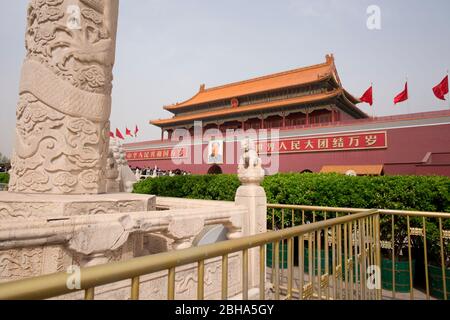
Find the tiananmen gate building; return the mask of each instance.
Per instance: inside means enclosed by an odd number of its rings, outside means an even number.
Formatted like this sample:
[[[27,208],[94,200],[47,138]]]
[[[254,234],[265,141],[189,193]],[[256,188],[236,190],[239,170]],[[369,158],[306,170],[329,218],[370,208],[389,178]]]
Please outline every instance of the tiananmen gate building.
[[[234,139],[227,139],[226,133],[232,130],[255,131],[279,129],[279,141],[275,144],[270,140],[261,139],[257,141],[257,149],[260,154],[279,154],[279,172],[336,172],[363,175],[450,175],[450,110],[371,118],[356,106],[360,101],[349,93],[343,86],[338,74],[333,56],[327,54],[325,63],[212,88],[201,85],[199,92],[187,101],[163,107],[174,114],[172,118],[153,120],[149,123],[161,128],[161,140],[124,144],[130,166],[134,168],[159,168],[166,171],[179,169],[196,174],[205,174],[213,172],[236,173],[240,147]],[[194,159],[195,150],[208,154],[202,161]],[[201,120],[201,128],[195,129],[194,124]],[[234,151],[232,155],[227,154],[230,144]],[[212,130],[218,134],[203,135]],[[181,138],[180,129],[185,132]],[[224,161],[228,158],[234,161]]]

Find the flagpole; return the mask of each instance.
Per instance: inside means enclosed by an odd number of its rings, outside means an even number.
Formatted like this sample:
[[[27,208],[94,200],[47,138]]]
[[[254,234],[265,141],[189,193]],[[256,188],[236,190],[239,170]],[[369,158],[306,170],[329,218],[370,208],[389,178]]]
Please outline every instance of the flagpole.
[[[450,89],[448,93],[447,92],[447,97],[449,105],[449,110],[450,108]],[[449,76],[449,69],[447,69],[447,80]]]
[[[373,104],[372,107],[372,118],[375,119],[375,108]],[[374,92],[373,88],[374,90],[373,86],[373,82],[371,82],[372,92],[372,101],[374,101],[373,98],[373,93]]]
[[[407,100],[407,110],[408,114],[411,114],[410,103],[410,93],[408,81],[408,76],[406,76],[406,82],[408,99]]]

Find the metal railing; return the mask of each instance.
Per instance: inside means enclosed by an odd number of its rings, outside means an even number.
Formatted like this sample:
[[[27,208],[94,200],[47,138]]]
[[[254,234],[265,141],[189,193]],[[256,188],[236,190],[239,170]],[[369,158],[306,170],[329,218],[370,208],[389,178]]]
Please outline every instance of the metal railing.
[[[271,271],[271,282],[278,282],[285,278],[289,284],[292,273],[291,268],[295,268],[297,272],[295,279],[298,285],[294,291],[302,299],[318,298],[323,299],[381,299],[381,290],[368,290],[367,283],[367,273],[369,267],[380,268],[379,225],[378,211],[373,211],[373,215],[363,219],[352,219],[365,209],[337,208],[311,206],[281,205],[268,205],[268,229],[274,230],[283,230],[299,226],[314,225],[318,223],[326,223],[349,216],[349,221],[336,228],[327,228],[320,232],[308,236],[298,237],[296,243],[282,242],[277,244],[281,249],[281,255],[275,252],[275,259],[268,259],[267,264]],[[281,269],[280,273],[276,270],[279,262]],[[269,258],[274,256],[269,254]],[[274,261],[278,257],[279,261]]]
[[[221,258],[221,280],[216,285],[221,288],[221,299],[230,298],[228,289],[229,255],[240,253],[240,275],[243,299],[249,299],[249,289],[259,288],[259,299],[378,299],[387,298],[400,299],[435,298],[448,299],[448,277],[450,226],[450,213],[422,212],[387,210],[372,210],[284,205],[268,205],[268,223],[273,229],[266,233],[205,246],[170,252],[114,263],[81,269],[80,290],[84,290],[86,299],[94,299],[97,287],[126,280],[130,281],[130,299],[139,299],[142,276],[165,271],[167,278],[167,300],[176,299],[175,281],[178,267],[195,264],[198,279],[196,299],[205,299],[205,264],[209,259]],[[46,299],[76,292],[67,287],[68,273],[61,273],[8,283],[0,284],[0,299]],[[254,277],[256,271],[257,284],[256,288],[248,277]],[[401,283],[400,272],[406,275],[406,285]],[[251,252],[257,252],[256,261],[248,262],[253,258]],[[434,269],[430,269],[430,263],[434,263]],[[402,269],[401,262],[407,266]],[[436,267],[439,271],[436,277]]]
[[[202,300],[205,296],[205,261],[213,258],[222,257],[221,298],[228,299],[228,256],[233,253],[241,252],[242,299],[247,300],[249,296],[249,275],[249,251],[256,250],[259,254],[259,298],[263,300],[270,297],[266,295],[266,247],[269,243],[274,245],[275,261],[273,290],[267,293],[272,294],[274,299],[328,298],[331,294],[334,298],[354,297],[353,282],[347,277],[339,278],[341,270],[345,270],[345,274],[349,273],[348,260],[344,267],[342,259],[337,259],[342,251],[348,253],[351,225],[359,231],[360,238],[354,240],[359,243],[359,248],[367,248],[359,251],[362,256],[361,263],[366,263],[366,250],[372,252],[375,247],[364,247],[370,243],[375,244],[380,242],[371,240],[369,233],[369,223],[378,231],[378,215],[376,210],[359,212],[353,215],[276,231],[204,246],[133,259],[128,261],[113,263],[81,269],[80,286],[78,290],[84,290],[86,299],[95,299],[95,287],[127,280],[131,282],[130,295],[131,299],[139,299],[141,276],[161,271],[167,270],[167,300],[176,299],[175,286],[176,267],[196,263],[198,280],[197,285],[197,299]],[[319,253],[323,237],[333,240],[334,246],[333,254],[335,265],[331,271],[327,269],[322,274],[320,266],[317,274],[319,282],[315,282],[313,276],[304,287],[294,288],[294,277],[293,246],[295,241],[302,243],[304,239],[316,239],[316,243]],[[45,299],[62,296],[76,291],[69,289],[67,285],[69,275],[65,272],[7,283],[0,284],[0,299]],[[288,278],[286,283],[279,280],[279,241],[287,241],[289,256]],[[367,291],[361,284],[361,298],[375,297],[380,298],[382,292],[374,290]],[[333,276],[334,281],[333,294],[324,290],[324,282],[329,279],[327,271]],[[379,264],[379,255],[374,254],[375,263]],[[374,232],[370,235],[378,234]]]
[[[432,291],[434,298],[447,300],[449,296],[448,291],[450,276],[450,213],[426,212],[394,210],[378,210],[380,217],[379,235],[382,257],[380,268],[382,287],[385,293],[384,298],[389,296],[393,299],[401,298],[414,300],[415,298],[431,299]],[[362,211],[364,209],[344,208],[333,208],[313,206],[283,205],[268,205],[268,228],[272,230],[283,229],[352,214]],[[282,265],[284,265],[286,257],[282,255]],[[357,276],[354,280],[357,284],[361,278]],[[281,243],[283,253],[285,244]],[[314,238],[310,245],[314,246]],[[313,250],[313,255],[318,251]],[[273,264],[269,265],[273,268]]]
[[[450,266],[450,231],[444,229],[444,222],[447,227],[450,227],[450,213],[420,212],[389,210],[381,210],[379,211],[383,216],[383,226],[381,234],[381,244],[386,254],[391,256],[392,286],[392,298],[396,299],[396,281],[397,275],[396,266],[401,251],[407,250],[407,274],[409,278],[409,295],[411,300],[415,300],[416,285],[415,281],[420,275],[416,276],[413,274],[418,273],[420,267],[417,262],[423,263],[422,279],[424,278],[425,284],[418,287],[425,291],[426,299],[429,300],[431,295],[430,290],[436,291],[435,298],[448,299],[447,277],[450,277],[448,266]],[[429,258],[431,255],[436,265],[434,268],[440,268],[441,283],[439,283],[439,276],[433,272],[433,279],[430,279],[430,270],[433,270]]]

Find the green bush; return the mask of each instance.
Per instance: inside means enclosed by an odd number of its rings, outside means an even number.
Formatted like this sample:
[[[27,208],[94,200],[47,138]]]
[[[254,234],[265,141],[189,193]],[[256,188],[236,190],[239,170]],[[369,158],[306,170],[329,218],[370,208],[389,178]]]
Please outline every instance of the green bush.
[[[280,174],[266,177],[262,184],[266,192],[269,203],[291,204],[372,209],[385,209],[408,210],[443,212],[450,212],[450,178],[445,177],[405,176],[353,177],[335,174]],[[188,176],[162,177],[155,179],[150,178],[136,184],[134,188],[134,193],[153,194],[160,196],[188,198],[195,199],[233,200],[239,183],[236,175],[192,175]]]
[[[334,174],[281,174],[268,177],[263,182],[269,203],[295,204],[339,207],[366,208],[430,211],[441,211],[450,212],[450,179],[445,177],[397,176],[367,177],[352,177]]]
[[[9,174],[5,173],[0,173],[0,183],[4,184],[8,184],[9,182]]]
[[[236,191],[240,184],[236,175],[193,175],[189,176],[177,176],[171,177],[165,176],[154,179],[150,178],[134,185],[134,193],[151,194],[167,197],[173,197],[195,199],[214,200],[233,201],[235,196]]]

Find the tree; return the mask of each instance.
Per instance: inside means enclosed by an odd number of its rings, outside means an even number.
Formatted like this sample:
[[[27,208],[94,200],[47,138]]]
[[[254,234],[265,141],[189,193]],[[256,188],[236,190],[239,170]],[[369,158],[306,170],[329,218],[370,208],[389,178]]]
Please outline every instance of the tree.
[[[0,151],[0,164],[5,164],[10,163],[10,159],[6,156],[4,156]]]

